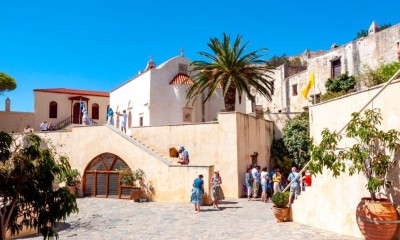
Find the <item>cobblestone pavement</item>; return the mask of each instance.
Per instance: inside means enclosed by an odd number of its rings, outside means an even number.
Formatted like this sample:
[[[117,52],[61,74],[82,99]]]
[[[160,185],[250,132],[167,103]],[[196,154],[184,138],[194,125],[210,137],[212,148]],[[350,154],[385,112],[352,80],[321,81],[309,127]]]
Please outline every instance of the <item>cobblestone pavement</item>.
[[[59,239],[93,239],[97,240],[106,239],[200,239],[274,239],[289,240],[304,239],[332,239],[355,240],[356,238],[340,235],[293,222],[277,223],[270,209],[273,204],[256,201],[249,202],[245,199],[227,199],[220,204],[220,210],[214,210],[212,206],[202,206],[201,213],[195,213],[192,205],[188,203],[170,203],[148,202],[137,203],[127,200],[92,198],[78,198],[79,213],[71,215],[59,228]],[[24,239],[43,239],[40,235]]]

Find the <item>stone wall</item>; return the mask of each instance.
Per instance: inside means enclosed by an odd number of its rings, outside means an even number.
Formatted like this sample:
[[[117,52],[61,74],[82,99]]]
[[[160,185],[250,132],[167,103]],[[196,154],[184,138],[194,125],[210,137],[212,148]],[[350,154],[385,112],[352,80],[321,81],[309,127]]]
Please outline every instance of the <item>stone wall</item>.
[[[396,25],[368,36],[353,41],[325,52],[319,51],[315,54],[307,51],[301,55],[297,55],[290,58],[299,57],[303,63],[307,65],[307,69],[303,72],[293,73],[282,67],[278,67],[275,71],[274,76],[275,93],[271,102],[265,100],[261,101],[263,105],[264,109],[268,109],[272,112],[294,112],[303,111],[303,108],[311,105],[310,101],[301,95],[301,90],[307,85],[312,71],[315,73],[315,89],[310,90],[309,99],[314,94],[323,94],[326,92],[325,87],[325,83],[327,79],[332,77],[332,61],[340,59],[341,65],[341,73],[349,72],[349,75],[356,75],[362,72],[368,67],[375,68],[381,63],[385,64],[391,62],[398,61],[397,53],[398,43],[400,36],[400,24]],[[292,86],[297,84],[298,95],[292,95]]]
[[[10,132],[8,133],[14,132],[16,133],[23,132],[24,128],[28,125],[32,128],[34,128],[34,113],[24,112],[1,111],[0,111],[0,131]]]
[[[272,122],[258,119],[248,115],[237,113],[219,113],[217,122],[194,124],[152,127],[132,128],[133,137],[141,142],[159,157],[158,158],[132,143],[130,137],[115,129],[111,130],[109,126],[83,126],[75,127],[69,132],[43,132],[38,134],[49,143],[43,146],[54,146],[59,153],[69,156],[71,167],[78,169],[83,176],[89,163],[101,153],[111,153],[116,155],[126,162],[131,169],[141,168],[146,174],[148,180],[154,188],[152,199],[156,201],[169,202],[187,202],[193,181],[199,174],[204,174],[205,187],[209,202],[210,182],[214,169],[219,171],[223,180],[222,187],[226,197],[242,197],[242,183],[246,169],[252,162],[251,156],[256,152],[258,156],[258,164],[269,167],[270,147],[272,139],[273,127]],[[186,166],[174,164],[169,155],[170,148],[176,148],[183,144],[190,152],[190,164]]]

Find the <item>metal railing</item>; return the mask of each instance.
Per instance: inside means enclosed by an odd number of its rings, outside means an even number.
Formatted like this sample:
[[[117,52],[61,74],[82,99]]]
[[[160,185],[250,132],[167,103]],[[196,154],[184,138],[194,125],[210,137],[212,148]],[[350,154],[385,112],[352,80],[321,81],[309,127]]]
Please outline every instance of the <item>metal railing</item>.
[[[71,116],[66,119],[58,123],[53,126],[53,130],[61,130],[65,128],[74,123],[73,120],[73,116]],[[99,125],[98,123],[93,120],[94,119],[89,118],[89,119],[91,123],[90,125]],[[80,124],[79,122],[78,124]]]

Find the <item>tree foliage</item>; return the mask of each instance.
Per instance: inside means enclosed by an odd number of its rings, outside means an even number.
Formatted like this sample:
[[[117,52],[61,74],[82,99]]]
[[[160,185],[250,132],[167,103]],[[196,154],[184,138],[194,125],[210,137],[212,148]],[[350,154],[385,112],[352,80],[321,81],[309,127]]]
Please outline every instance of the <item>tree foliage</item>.
[[[283,129],[283,140],[286,147],[290,155],[292,156],[295,163],[300,169],[309,161],[310,157],[309,149],[310,147],[309,119],[308,112],[303,112],[301,115],[297,116],[291,120],[287,122],[287,123]]]
[[[349,91],[354,89],[356,85],[356,81],[354,76],[349,76],[347,71],[346,73],[342,74],[336,78],[330,78],[326,81],[325,86],[327,90],[328,91],[333,92],[335,93],[344,91],[345,92],[349,92]]]
[[[392,183],[386,180],[386,175],[394,162],[393,154],[399,147],[400,133],[393,129],[386,132],[377,128],[381,124],[382,116],[378,110],[366,110],[363,115],[356,113],[352,113],[352,118],[346,129],[346,137],[354,139],[356,143],[348,148],[338,148],[342,137],[335,132],[324,129],[322,133],[322,139],[319,145],[312,145],[312,161],[309,168],[315,173],[322,173],[322,169],[325,167],[333,171],[333,176],[338,176],[343,172],[348,171],[350,176],[356,173],[364,172],[367,181],[366,188],[370,193],[372,199],[376,200],[376,193],[382,188],[391,186]]]
[[[356,78],[353,76],[349,76],[347,72],[343,74],[342,74],[336,78],[330,78],[326,81],[325,86],[327,90],[327,92],[317,98],[317,102],[321,102],[325,101],[345,95],[351,92],[355,91],[356,83]]]
[[[384,64],[382,63],[375,69],[370,68],[372,67],[366,66],[366,70],[364,72],[357,76],[358,80],[362,82],[365,86],[370,87],[384,83],[388,81],[400,68],[400,62],[391,62],[393,63]]]
[[[51,237],[59,237],[53,229],[61,220],[65,220],[70,214],[78,211],[76,200],[75,196],[71,194],[67,187],[53,189],[53,182],[57,179],[61,180],[64,172],[70,170],[70,166],[66,157],[61,156],[56,160],[56,155],[51,149],[44,149],[40,147],[42,141],[39,136],[32,134],[26,135],[22,138],[17,138],[15,134],[12,136],[4,132],[0,132],[0,211],[1,239],[5,239],[7,229],[14,235],[21,231],[23,227],[36,229],[43,235],[45,239]]]
[[[244,93],[250,100],[254,101],[254,93],[251,93],[250,89],[253,88],[268,100],[271,100],[272,82],[273,79],[268,75],[271,72],[265,61],[260,59],[263,56],[260,51],[266,51],[266,49],[262,49],[248,53],[245,52],[249,43],[242,44],[242,36],[238,35],[232,46],[229,36],[224,33],[222,42],[217,38],[211,38],[209,43],[207,44],[213,53],[199,52],[200,55],[211,61],[209,62],[200,60],[192,62],[192,70],[195,74],[193,78],[195,82],[187,91],[187,98],[194,102],[199,95],[205,93],[204,102],[209,101],[219,88],[222,88],[226,111],[235,111],[236,92],[239,98],[239,104]]]
[[[275,163],[275,167],[279,167],[282,173],[287,173],[291,172],[291,168],[294,166],[293,158],[286,147],[282,138],[280,139],[274,140],[272,141],[271,150],[271,160]]]
[[[368,35],[368,30],[364,29],[362,29],[358,32],[357,33],[356,38],[354,40],[364,37],[367,37]],[[381,25],[379,31],[381,31],[388,28],[392,26],[392,24],[391,23],[388,23]]]
[[[0,95],[7,91],[11,91],[15,89],[17,85],[15,79],[6,74],[2,72],[0,72]]]
[[[276,68],[284,64],[288,64],[290,62],[289,59],[286,54],[281,55],[283,56],[279,56],[275,55],[272,57],[267,61],[268,65],[272,68]]]

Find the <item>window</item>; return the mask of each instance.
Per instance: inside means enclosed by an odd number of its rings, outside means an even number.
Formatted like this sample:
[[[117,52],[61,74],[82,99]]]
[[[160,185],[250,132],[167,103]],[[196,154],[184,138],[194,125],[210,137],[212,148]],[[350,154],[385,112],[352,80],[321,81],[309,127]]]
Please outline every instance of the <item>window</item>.
[[[139,126],[143,126],[143,118],[141,115],[139,118]]]
[[[93,104],[92,105],[92,119],[94,119],[98,120],[99,118],[99,105],[95,103]]]
[[[51,101],[53,102],[50,102],[49,107],[49,118],[57,118],[57,103],[55,101]]]
[[[186,75],[187,71],[187,64],[179,64],[179,73],[185,73]]]
[[[298,94],[297,88],[297,84],[293,84],[292,87],[292,96],[297,96]]]
[[[342,60],[338,59],[331,62],[331,64],[332,68],[331,66],[331,74],[332,78],[337,78],[341,73],[341,61]]]

